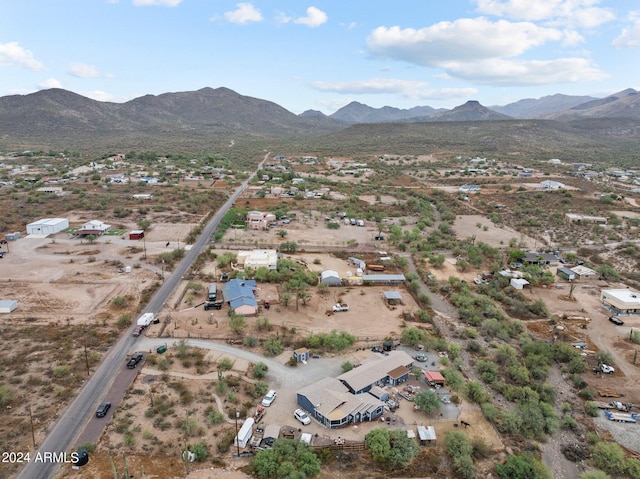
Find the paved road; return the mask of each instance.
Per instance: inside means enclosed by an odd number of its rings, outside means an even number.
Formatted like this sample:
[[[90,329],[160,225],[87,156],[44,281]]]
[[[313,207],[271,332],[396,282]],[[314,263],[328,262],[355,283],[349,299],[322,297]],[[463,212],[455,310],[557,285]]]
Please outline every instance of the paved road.
[[[111,400],[114,409],[122,398],[104,398],[105,391],[110,391],[114,382],[122,373],[122,366],[128,352],[135,349],[136,338],[131,335],[134,325],[128,333],[123,335],[107,354],[91,378],[87,381],[71,404],[61,414],[38,449],[39,453],[51,452],[60,453],[71,450],[78,444],[77,440],[86,427],[91,422],[86,434],[82,434],[83,440],[98,439],[103,428],[95,427],[94,415],[96,407],[104,400]],[[210,237],[218,226],[224,215],[247,187],[249,179],[246,179],[235,191],[207,224],[191,249],[185,252],[185,256],[152,298],[143,312],[160,312],[166,300],[177,286],[202,250],[208,247]],[[53,477],[59,464],[50,462],[40,462],[30,461],[18,475],[16,479],[44,479]],[[258,166],[259,170],[268,157],[268,152]],[[133,380],[134,374],[124,372],[130,377],[129,383]]]

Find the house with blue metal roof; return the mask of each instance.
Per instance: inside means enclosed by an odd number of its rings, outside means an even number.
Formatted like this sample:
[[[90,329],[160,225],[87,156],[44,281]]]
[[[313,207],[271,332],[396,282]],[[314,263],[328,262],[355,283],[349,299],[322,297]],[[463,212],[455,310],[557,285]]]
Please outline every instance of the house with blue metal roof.
[[[233,311],[237,314],[248,315],[255,315],[258,311],[258,304],[254,294],[257,288],[256,280],[234,279],[224,284],[222,291],[224,301],[228,303]]]

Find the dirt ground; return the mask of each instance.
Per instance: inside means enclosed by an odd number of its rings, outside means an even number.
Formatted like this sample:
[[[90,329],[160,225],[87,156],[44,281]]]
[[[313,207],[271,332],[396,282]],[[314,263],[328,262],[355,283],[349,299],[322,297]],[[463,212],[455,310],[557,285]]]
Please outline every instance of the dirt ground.
[[[535,248],[537,244],[535,240],[526,236],[507,226],[498,227],[487,218],[481,215],[459,215],[456,219],[452,227],[458,238],[463,238],[475,236],[477,241],[496,248],[507,247],[513,238],[518,244],[522,244],[524,248]]]

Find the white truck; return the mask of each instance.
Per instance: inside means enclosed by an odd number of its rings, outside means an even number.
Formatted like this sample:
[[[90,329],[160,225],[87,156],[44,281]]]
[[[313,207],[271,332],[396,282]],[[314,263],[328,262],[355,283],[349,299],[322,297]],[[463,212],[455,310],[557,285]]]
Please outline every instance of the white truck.
[[[332,307],[333,312],[344,312],[349,311],[349,307],[347,304],[343,304],[337,303]]]
[[[154,318],[154,314],[152,313],[144,313],[137,321],[137,326],[142,326],[146,328],[147,327],[153,322]]]

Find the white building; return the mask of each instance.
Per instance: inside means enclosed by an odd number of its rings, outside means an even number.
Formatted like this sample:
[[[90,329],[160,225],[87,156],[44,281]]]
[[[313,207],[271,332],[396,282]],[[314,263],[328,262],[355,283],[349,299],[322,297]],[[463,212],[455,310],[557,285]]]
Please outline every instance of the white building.
[[[555,190],[560,189],[564,189],[565,185],[562,183],[557,181],[551,180],[545,180],[540,183],[542,188],[545,189]]]
[[[26,227],[28,235],[48,235],[57,233],[69,228],[69,221],[64,218],[45,218],[29,224]]]
[[[341,285],[342,281],[339,275],[336,271],[332,270],[326,270],[321,273],[321,282],[329,286],[337,286]]]
[[[637,292],[630,289],[609,289],[607,290],[602,290],[600,298],[604,307],[614,312],[624,314],[635,314],[640,313],[640,293]]]
[[[266,250],[240,251],[237,256],[238,265],[240,265],[246,268],[251,268],[256,269],[261,267],[265,267],[271,270],[275,270],[277,267],[277,260],[278,258],[276,249],[270,249]]]
[[[10,313],[16,309],[17,309],[18,305],[18,304],[17,300],[0,300],[0,313],[6,313],[4,314]]]

